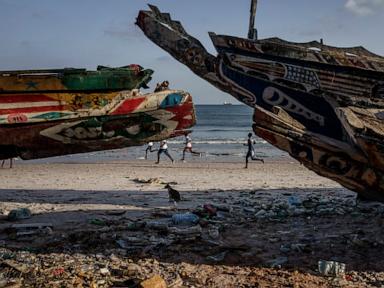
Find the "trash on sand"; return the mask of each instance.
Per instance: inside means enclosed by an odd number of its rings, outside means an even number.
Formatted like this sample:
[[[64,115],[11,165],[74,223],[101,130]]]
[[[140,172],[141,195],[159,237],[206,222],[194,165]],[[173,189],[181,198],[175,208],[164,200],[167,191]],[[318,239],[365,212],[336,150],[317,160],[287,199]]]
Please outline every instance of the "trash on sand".
[[[136,178],[132,180],[133,182],[141,184],[153,184],[164,185],[166,184],[177,185],[177,182],[167,182],[159,178],[154,178],[144,179]]]
[[[168,231],[169,225],[168,227],[168,223],[159,221],[149,221],[148,223],[147,221],[146,227],[150,229],[161,231]]]
[[[213,227],[208,230],[208,234],[211,239],[218,239],[220,236],[219,228],[215,226],[216,227]]]
[[[288,203],[293,206],[298,206],[302,205],[302,201],[296,196],[290,196],[288,199]]]
[[[37,234],[44,234],[48,235],[52,234],[52,229],[53,225],[50,223],[29,223],[27,224],[15,224],[11,225],[9,229],[10,233],[15,233],[15,235],[19,237],[22,236],[31,236]]]
[[[172,217],[172,222],[176,225],[193,225],[198,223],[199,222],[199,218],[197,215],[187,212],[189,213],[179,214],[174,214]]]
[[[26,219],[27,219],[31,218],[32,214],[30,210],[27,208],[21,208],[17,209],[11,210],[9,214],[8,215],[8,220],[13,221],[21,220]]]
[[[208,213],[208,216],[212,217],[216,215],[217,211],[217,208],[214,206],[210,204],[204,204],[203,207],[204,211]]]
[[[286,257],[281,257],[271,260],[267,261],[268,266],[272,268],[281,268],[282,266],[283,265],[288,262],[288,258]]]
[[[127,227],[127,230],[132,231],[137,231],[141,230],[146,226],[146,222],[142,221],[141,222],[137,221],[138,222],[129,223]]]
[[[334,261],[330,261],[320,260],[318,263],[318,269],[321,274],[327,276],[332,276],[337,277],[342,275],[345,274],[346,264]]]
[[[201,235],[202,231],[202,229],[199,225],[195,225],[197,226],[194,226],[182,229],[180,228],[175,227],[171,227],[169,228],[169,232],[177,235],[184,235],[189,236],[194,235],[198,236]]]
[[[229,251],[225,251],[220,253],[219,254],[213,255],[207,257],[207,260],[215,262],[220,262],[224,260],[226,255],[228,252]]]
[[[101,226],[105,226],[106,225],[105,221],[97,218],[95,218],[90,220],[89,219],[89,223],[95,225]]]
[[[159,275],[156,275],[140,283],[139,286],[141,288],[167,288],[167,285],[164,279]]]
[[[27,273],[29,270],[27,265],[18,263],[18,262],[8,259],[10,260],[4,260],[0,263],[3,265],[5,265],[10,267],[22,273]]]

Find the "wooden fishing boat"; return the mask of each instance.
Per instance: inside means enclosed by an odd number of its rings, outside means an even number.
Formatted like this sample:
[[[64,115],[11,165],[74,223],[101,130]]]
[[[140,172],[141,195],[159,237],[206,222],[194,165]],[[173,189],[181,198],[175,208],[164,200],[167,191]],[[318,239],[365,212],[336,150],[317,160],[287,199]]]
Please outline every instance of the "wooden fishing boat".
[[[183,90],[167,90],[154,93],[142,94],[139,89],[145,88],[151,77],[153,70],[145,70],[137,65],[115,68],[99,67],[97,71],[87,71],[83,69],[42,70],[24,71],[0,71],[0,159],[20,156],[23,159],[31,159],[78,153],[121,148],[125,147],[142,145],[151,141],[157,141],[185,134],[195,123],[195,113],[191,95]]]
[[[347,48],[340,48],[324,45],[323,40],[304,43],[294,43],[275,38],[257,40],[257,32],[253,27],[257,1],[253,0],[251,8],[251,17],[248,39],[244,38],[209,33],[219,55],[210,55],[198,40],[189,35],[178,21],[173,21],[168,13],[161,13],[157,7],[150,5],[151,11],[140,11],[136,22],[149,39],[168,52],[179,61],[187,66],[196,74],[220,89],[255,109],[253,126],[255,133],[277,147],[287,152],[310,169],[321,175],[332,179],[367,198],[384,201],[384,58],[361,47]]]

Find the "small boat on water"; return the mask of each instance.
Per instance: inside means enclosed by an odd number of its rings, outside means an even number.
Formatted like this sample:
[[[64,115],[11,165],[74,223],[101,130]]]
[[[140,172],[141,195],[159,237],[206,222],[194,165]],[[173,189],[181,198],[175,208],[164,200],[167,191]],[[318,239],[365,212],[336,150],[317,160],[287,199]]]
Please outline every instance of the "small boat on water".
[[[230,106],[233,104],[230,102],[224,101],[223,104],[225,106]]]
[[[195,112],[191,95],[185,91],[168,89],[154,93],[141,94],[140,88],[146,88],[154,71],[137,65],[116,68],[100,67],[95,71],[80,69],[27,70],[19,71],[0,71],[0,160],[18,156],[24,159],[31,159],[143,145],[148,142],[157,141],[185,134],[195,123]]]
[[[287,152],[308,168],[323,176],[333,179],[348,188],[359,193],[363,197],[384,202],[384,57],[375,54],[362,47],[341,48],[325,45],[322,40],[303,43],[290,42],[277,38],[257,39],[257,32],[254,26],[257,0],[253,0],[251,6],[250,26],[247,38],[209,33],[218,53],[216,56],[209,53],[198,40],[189,35],[178,21],[173,21],[168,13],[161,13],[157,7],[150,5],[150,11],[140,11],[137,20],[137,24],[149,39],[168,52],[176,59],[187,66],[196,74],[223,91],[255,109],[253,127],[256,134],[275,146]]]

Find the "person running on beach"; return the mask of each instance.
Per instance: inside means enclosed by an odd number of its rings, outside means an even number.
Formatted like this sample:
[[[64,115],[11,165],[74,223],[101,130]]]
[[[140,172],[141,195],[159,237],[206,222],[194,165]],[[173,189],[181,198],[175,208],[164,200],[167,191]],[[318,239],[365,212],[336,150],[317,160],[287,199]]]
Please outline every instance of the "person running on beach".
[[[174,163],[174,159],[171,156],[168,151],[168,147],[167,142],[168,141],[165,140],[161,141],[159,151],[158,149],[157,160],[156,164],[159,164],[160,162],[160,156],[163,152],[172,162],[173,163]]]
[[[245,168],[248,168],[248,159],[250,158],[255,161],[259,161],[263,163],[264,163],[264,160],[260,158],[256,158],[255,155],[255,151],[253,145],[254,143],[255,145],[255,140],[252,139],[252,133],[249,133],[248,135],[248,139],[247,144],[244,144],[244,146],[248,146],[248,150],[246,156],[246,164]]]
[[[148,152],[149,151],[151,153],[159,150],[155,149],[153,149],[154,142],[153,144],[153,142],[149,142],[147,145],[147,147],[145,151],[145,160],[147,160]]]
[[[185,135],[185,146],[183,150],[183,156],[181,160],[184,161],[185,161],[185,154],[187,151],[191,153],[192,154],[193,154],[201,156],[202,155],[198,152],[193,151],[192,148],[192,140],[190,136],[189,135]]]

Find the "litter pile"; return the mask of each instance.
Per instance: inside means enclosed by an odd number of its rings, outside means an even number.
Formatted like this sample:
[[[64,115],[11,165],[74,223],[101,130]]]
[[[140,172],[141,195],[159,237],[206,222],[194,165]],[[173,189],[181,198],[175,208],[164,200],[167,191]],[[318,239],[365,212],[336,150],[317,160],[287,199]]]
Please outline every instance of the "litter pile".
[[[283,191],[272,196],[260,190],[241,192],[224,197],[200,203],[191,208],[177,208],[151,209],[142,217],[132,218],[128,211],[111,211],[103,216],[93,215],[87,222],[67,229],[48,223],[32,223],[34,215],[23,218],[27,213],[8,213],[22,215],[18,220],[24,223],[9,222],[8,227],[1,232],[0,267],[0,287],[255,287],[255,285],[285,287],[301,282],[301,287],[363,287],[367,286],[380,287],[384,284],[384,251],[384,204],[357,201],[352,194],[336,196],[332,193],[287,193]],[[190,201],[186,195],[184,202]]]

